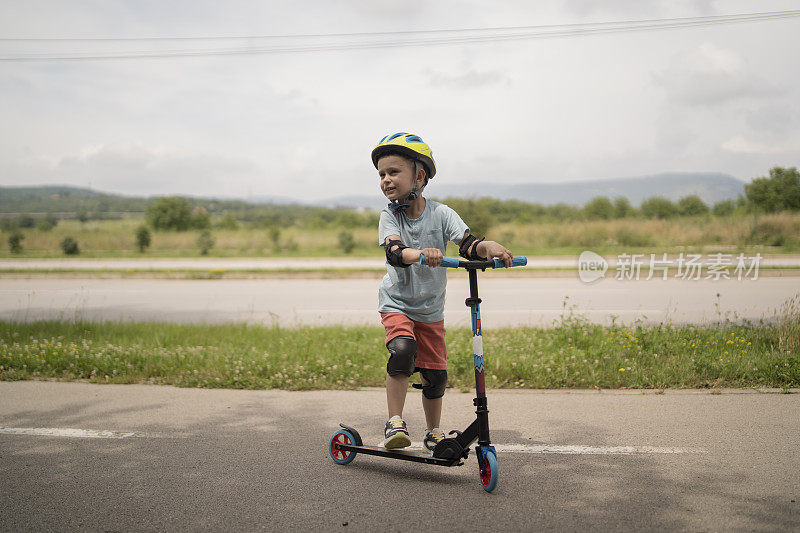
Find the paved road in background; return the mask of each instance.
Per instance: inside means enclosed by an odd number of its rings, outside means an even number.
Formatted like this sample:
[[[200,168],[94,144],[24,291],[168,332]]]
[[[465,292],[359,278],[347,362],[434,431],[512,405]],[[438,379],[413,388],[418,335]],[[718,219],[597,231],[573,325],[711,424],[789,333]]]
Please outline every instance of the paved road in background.
[[[84,258],[39,259],[0,259],[0,269],[73,270],[217,270],[235,271],[240,270],[325,269],[385,269],[385,260],[381,256],[372,258],[183,258],[88,259]],[[527,270],[555,268],[576,268],[578,256],[565,257],[535,257],[529,258]],[[772,255],[763,257],[760,262],[761,267],[800,267],[800,255]],[[612,266],[616,264],[616,257],[610,256],[605,258]],[[707,253],[701,258],[707,262],[710,258]],[[745,254],[749,261],[753,254]],[[733,266],[737,265],[734,254]],[[649,261],[649,255],[643,261]]]
[[[295,277],[281,278],[204,280],[48,278],[0,278],[0,319],[22,321],[46,319],[127,320],[150,320],[191,323],[238,322],[292,326],[304,324],[378,324],[377,297],[378,278],[308,279]],[[608,323],[613,315],[626,323],[640,318],[648,322],[672,321],[702,323],[726,318],[755,320],[772,316],[785,300],[800,292],[800,277],[794,276],[736,280],[683,280],[619,281],[608,279],[587,285],[574,278],[503,277],[501,272],[488,272],[480,275],[479,288],[483,299],[482,310],[485,327],[521,325],[550,326],[569,308],[595,322]],[[466,275],[461,272],[451,272],[449,278],[445,317],[449,326],[467,325],[469,315],[464,303],[468,290]]]
[[[661,394],[626,391],[489,391],[491,438],[499,449],[500,480],[494,493],[486,494],[480,486],[474,453],[462,467],[443,468],[358,455],[349,466],[336,466],[327,455],[328,440],[341,421],[357,427],[367,443],[380,440],[386,399],[381,390],[292,392],[180,389],[156,386],[0,381],[0,530],[232,530],[419,531],[434,528],[443,531],[584,531],[665,531],[793,531],[800,529],[799,425],[800,395],[728,391],[718,395],[695,391],[671,391]],[[471,396],[449,390],[444,400],[445,426],[462,429],[474,418]],[[411,394],[405,415],[414,440],[420,440],[423,419],[417,394]]]

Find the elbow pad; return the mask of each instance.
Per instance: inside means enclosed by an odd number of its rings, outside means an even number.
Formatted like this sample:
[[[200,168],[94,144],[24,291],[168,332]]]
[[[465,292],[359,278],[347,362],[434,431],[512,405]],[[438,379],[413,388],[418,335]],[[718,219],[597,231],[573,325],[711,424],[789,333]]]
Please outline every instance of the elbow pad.
[[[459,246],[459,255],[464,258],[470,260],[480,260],[484,259],[477,254],[477,245],[486,238],[477,239],[473,234],[468,234],[461,242]],[[472,248],[472,253],[469,253],[469,247],[474,243],[475,245],[473,249]]]
[[[385,246],[385,250],[387,261],[392,266],[403,268],[408,268],[410,264],[404,264],[402,260],[402,251],[408,247],[403,244],[401,240],[390,240]]]

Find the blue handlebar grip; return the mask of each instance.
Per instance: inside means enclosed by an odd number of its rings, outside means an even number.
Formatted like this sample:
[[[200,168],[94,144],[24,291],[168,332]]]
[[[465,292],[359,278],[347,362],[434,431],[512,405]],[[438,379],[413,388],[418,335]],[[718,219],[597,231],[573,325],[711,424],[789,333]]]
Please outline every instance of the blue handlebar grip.
[[[440,266],[443,267],[450,267],[455,268],[459,267],[459,261],[457,258],[443,257],[442,262]],[[419,265],[426,265],[424,254],[420,254],[420,258]]]
[[[512,258],[512,267],[519,266],[523,266],[527,265],[527,256],[516,256]],[[495,264],[494,268],[505,268],[505,263],[498,259],[494,259],[494,264]]]
[[[448,257],[444,257],[442,261],[441,266],[448,267],[456,268],[459,267],[459,259],[455,258]]]

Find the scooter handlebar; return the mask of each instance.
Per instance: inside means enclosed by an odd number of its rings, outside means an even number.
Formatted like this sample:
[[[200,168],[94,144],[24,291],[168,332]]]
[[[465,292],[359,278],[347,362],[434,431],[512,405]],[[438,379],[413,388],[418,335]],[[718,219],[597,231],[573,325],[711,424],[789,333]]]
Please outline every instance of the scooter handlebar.
[[[443,267],[456,268],[460,267],[467,268],[505,268],[505,263],[498,259],[476,261],[460,260],[456,258],[444,257],[440,266]],[[527,265],[527,256],[516,256],[512,258],[512,267],[523,266]],[[419,264],[424,265],[426,264],[424,254],[420,254],[420,259]]]

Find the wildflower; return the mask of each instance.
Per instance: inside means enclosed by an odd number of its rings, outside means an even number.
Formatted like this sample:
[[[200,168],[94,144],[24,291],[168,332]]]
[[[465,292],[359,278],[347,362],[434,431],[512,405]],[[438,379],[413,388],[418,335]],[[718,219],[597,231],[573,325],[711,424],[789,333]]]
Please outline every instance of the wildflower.
[[[621,368],[620,367],[619,372],[624,372],[625,370],[625,368]]]

